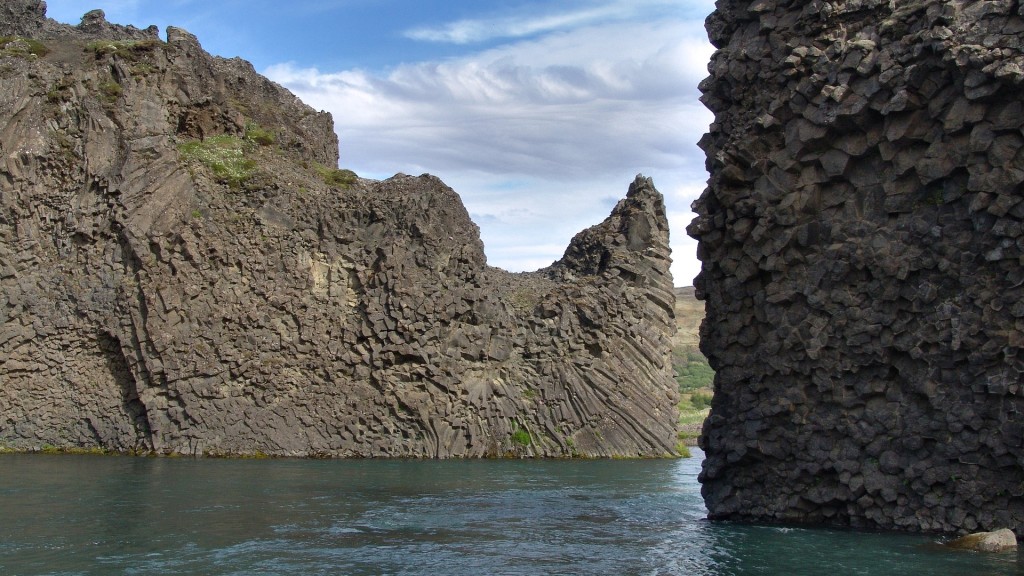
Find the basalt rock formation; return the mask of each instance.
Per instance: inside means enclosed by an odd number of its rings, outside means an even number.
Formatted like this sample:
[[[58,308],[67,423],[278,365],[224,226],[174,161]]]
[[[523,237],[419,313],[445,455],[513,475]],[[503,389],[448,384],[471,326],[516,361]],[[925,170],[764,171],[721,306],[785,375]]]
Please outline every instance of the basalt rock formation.
[[[849,0],[845,1],[720,0],[706,24],[716,51],[702,97],[717,118],[702,143],[711,175],[708,188],[694,206],[699,215],[687,230],[699,240],[703,270],[696,284],[707,310],[701,344],[717,373],[714,402],[700,441],[707,455],[700,481],[711,517],[956,532],[1024,526],[1024,104],[1024,6],[1014,1]]]
[[[19,0],[0,7],[0,360],[0,447],[20,449],[89,447],[158,453],[448,457],[517,456],[632,456],[674,453],[677,399],[668,355],[674,326],[668,228],[662,199],[650,180],[639,176],[606,221],[577,235],[560,261],[536,273],[513,274],[487,266],[479,233],[455,192],[430,175],[370,181],[338,169],[338,146],[329,114],[314,111],[241,60],[213,58],[184,30],[169,28],[165,43],[156,32],[108,24],[100,12],[90,12],[76,28],[47,20],[42,1]]]

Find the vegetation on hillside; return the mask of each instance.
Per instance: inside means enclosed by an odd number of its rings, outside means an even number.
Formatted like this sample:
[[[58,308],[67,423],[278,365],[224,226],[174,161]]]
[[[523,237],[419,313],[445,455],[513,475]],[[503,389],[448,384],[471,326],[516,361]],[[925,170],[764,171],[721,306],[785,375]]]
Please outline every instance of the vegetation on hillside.
[[[704,315],[703,303],[695,299],[692,288],[677,288],[675,309],[677,326],[677,333],[673,341],[672,360],[674,377],[680,393],[679,412],[679,439],[682,444],[695,445],[703,423],[709,412],[713,389],[714,372],[699,348],[699,327]]]
[[[38,41],[32,39],[15,36],[0,36],[0,57],[4,56],[21,57],[40,57],[45,55],[50,51],[45,45]]]
[[[256,171],[256,162],[246,156],[246,141],[238,137],[225,134],[198,140],[192,140],[182,143],[178,147],[182,158],[187,162],[197,162],[208,168],[217,180],[235,188],[241,187]]]
[[[315,168],[327,185],[333,188],[346,189],[350,188],[352,184],[356,182],[358,178],[357,174],[351,170],[347,169],[332,168],[316,164]]]

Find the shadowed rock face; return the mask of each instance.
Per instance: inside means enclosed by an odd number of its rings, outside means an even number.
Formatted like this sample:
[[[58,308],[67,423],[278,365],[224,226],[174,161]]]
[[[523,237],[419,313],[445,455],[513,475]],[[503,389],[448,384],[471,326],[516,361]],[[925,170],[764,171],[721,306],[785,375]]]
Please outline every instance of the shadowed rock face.
[[[671,454],[675,451],[676,395],[669,360],[670,337],[674,330],[667,221],[661,197],[650,180],[639,176],[606,221],[577,235],[561,261],[533,274],[513,274],[487,266],[479,234],[456,193],[433,176],[398,176],[382,182],[358,179],[349,186],[329,185],[338,154],[330,115],[316,112],[242,62],[210,57],[187,31],[170,28],[166,44],[149,31],[112,25],[94,11],[76,28],[46,20],[42,2],[19,1],[0,8],[0,35],[29,36],[49,49],[42,57],[11,50],[0,61],[0,445],[28,449],[45,445],[186,453],[354,456],[630,456]],[[237,160],[241,176],[221,173],[202,154]],[[203,138],[228,148],[196,153]]]
[[[708,307],[701,345],[717,372],[714,403],[700,442],[707,454],[702,473],[703,492],[711,517],[960,532],[1024,524],[1024,197],[1021,186],[1024,179],[1021,37],[1024,11],[1016,1],[943,1],[747,2],[721,0],[706,26],[717,48],[702,97],[717,119],[702,142],[711,176],[708,189],[694,205],[699,215],[687,230],[699,240],[703,269],[696,288]]]

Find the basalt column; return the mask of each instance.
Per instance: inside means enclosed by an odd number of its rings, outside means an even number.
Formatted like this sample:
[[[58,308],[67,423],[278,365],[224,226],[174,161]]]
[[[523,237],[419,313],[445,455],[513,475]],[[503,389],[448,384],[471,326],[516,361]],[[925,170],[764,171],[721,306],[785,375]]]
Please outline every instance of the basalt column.
[[[1024,197],[1024,102],[1022,98],[1024,9],[1017,1],[719,1],[706,26],[716,48],[702,99],[717,117],[702,142],[711,176],[688,232],[699,240],[703,270],[696,284],[707,310],[701,347],[717,371],[714,402],[700,442],[707,455],[700,481],[711,517],[952,532],[1001,527],[1024,528]]]

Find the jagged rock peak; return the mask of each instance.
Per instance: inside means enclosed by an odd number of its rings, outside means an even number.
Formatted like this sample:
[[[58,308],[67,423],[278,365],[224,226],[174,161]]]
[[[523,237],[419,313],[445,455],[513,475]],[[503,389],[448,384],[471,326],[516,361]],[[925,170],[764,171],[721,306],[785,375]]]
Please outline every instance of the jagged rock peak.
[[[6,0],[0,10],[0,34],[43,39],[58,36],[76,35],[87,38],[105,38],[113,40],[148,39],[156,39],[159,32],[157,26],[150,26],[142,31],[132,26],[124,26],[108,23],[103,10],[92,10],[84,14],[79,25],[74,27],[60,23],[46,17],[46,3],[41,0]]]
[[[210,57],[191,34],[170,27],[167,42],[139,37],[124,42],[126,31],[94,15],[81,28],[43,22],[36,36],[50,51],[3,52],[0,74],[0,296],[0,445],[30,450],[45,445],[166,453],[440,457],[529,456],[661,456],[676,451],[676,389],[669,359],[673,320],[668,232],[662,200],[648,179],[638,179],[607,220],[580,236],[561,263],[537,273],[513,274],[487,266],[479,234],[457,194],[436,177],[399,175],[378,183],[340,169],[330,115],[314,111],[241,60]],[[583,264],[589,252],[600,254],[594,267]]]
[[[623,270],[620,265],[628,266],[640,252],[645,257],[668,258],[669,228],[662,195],[656,189],[652,180],[638,174],[625,198],[619,201],[606,221],[581,232],[573,238],[562,259],[553,266],[557,269],[563,269],[582,274],[600,274],[612,269]]]

